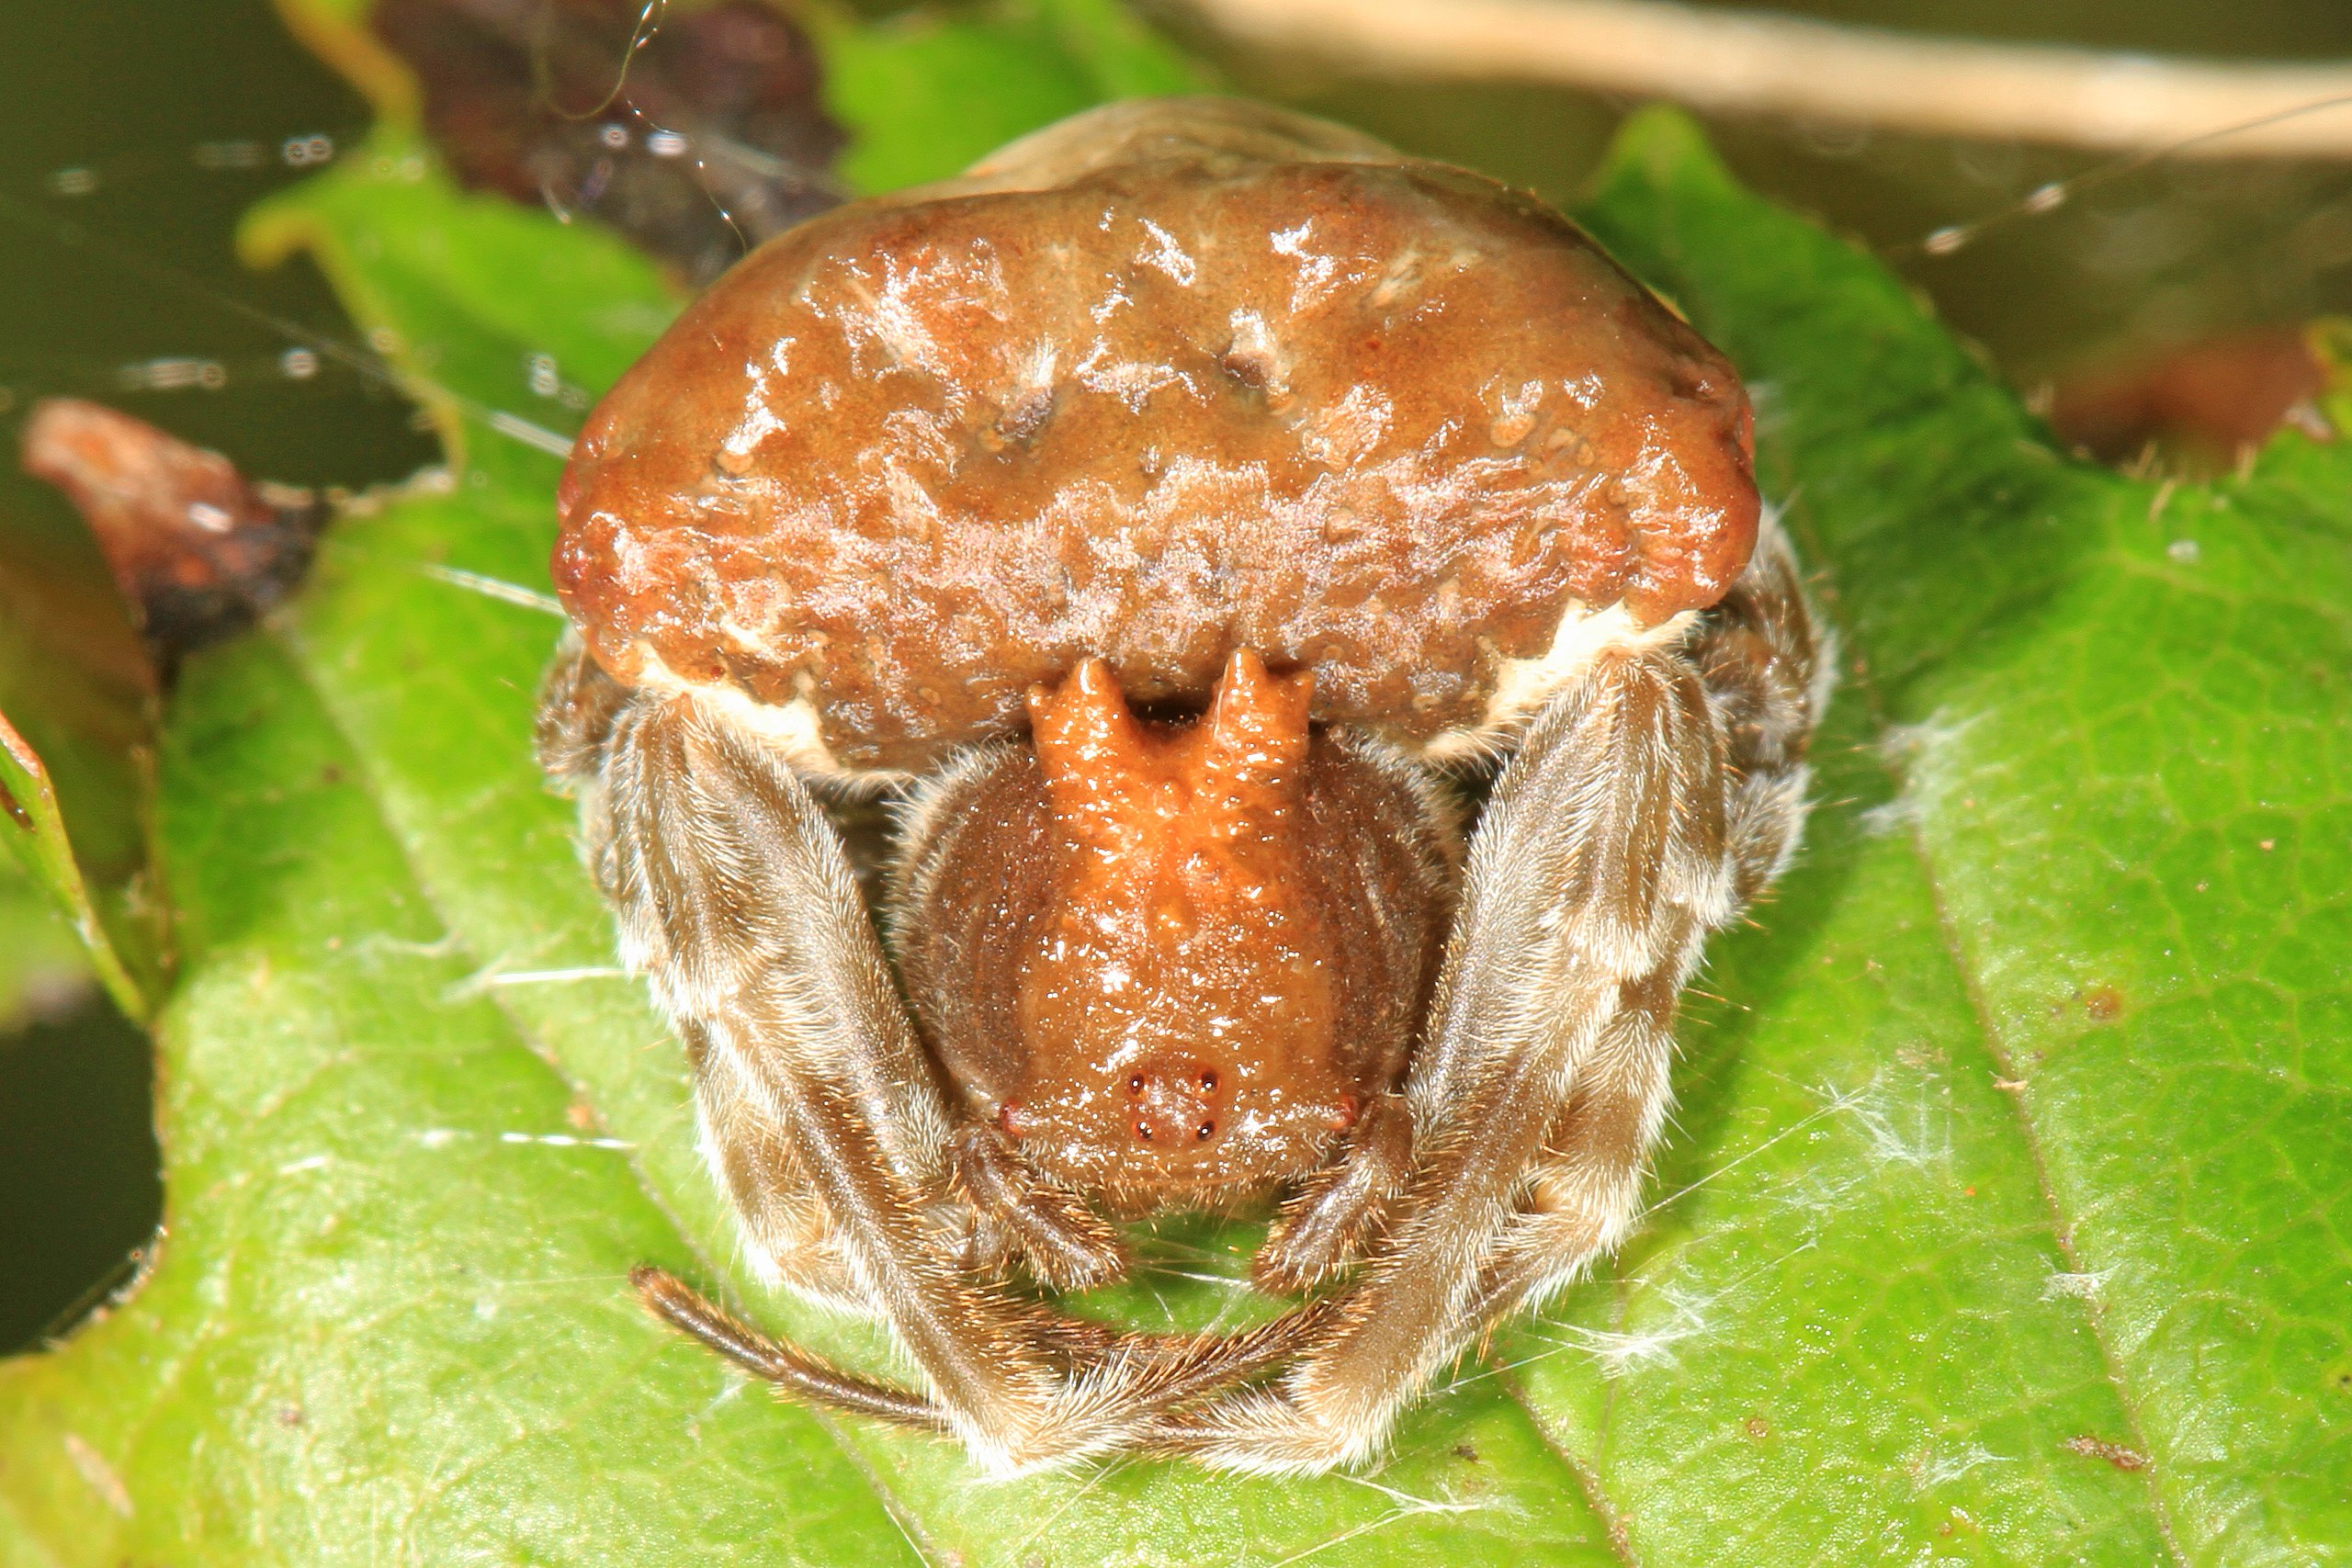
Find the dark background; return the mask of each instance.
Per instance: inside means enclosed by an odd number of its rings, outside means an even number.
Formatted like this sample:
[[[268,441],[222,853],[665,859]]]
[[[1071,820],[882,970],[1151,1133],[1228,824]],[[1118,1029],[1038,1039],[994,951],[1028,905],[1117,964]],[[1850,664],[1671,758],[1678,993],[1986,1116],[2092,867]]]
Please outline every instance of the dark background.
[[[368,118],[358,96],[288,38],[265,0],[83,0],[12,8],[0,71],[0,439],[12,448],[26,409],[44,395],[95,397],[231,456],[249,475],[355,489],[404,476],[435,455],[395,393],[329,359],[304,379],[285,374],[286,326],[343,339],[350,333],[323,282],[306,263],[254,275],[234,260],[232,230],[251,202],[300,173],[278,155],[288,138],[356,143]],[[1720,145],[1749,183],[1880,250],[2029,394],[2055,377],[2203,336],[2352,309],[2352,164],[2159,164],[2103,181],[2054,214],[2007,221],[1954,255],[1930,259],[1917,246],[1929,231],[2001,212],[2035,186],[2112,162],[2086,154],[1728,120],[1713,127]],[[160,1213],[146,1041],[88,989],[51,976],[30,1015],[0,1027],[0,1353],[66,1325],[128,1270]],[[1526,86],[1417,86],[1349,80],[1316,64],[1235,51],[1208,45],[1237,86],[1352,121],[1408,149],[1466,163],[1569,199],[1627,106],[1589,95]],[[1812,0],[1806,15],[1921,30],[2232,58],[2352,59],[2352,6],[2336,0]],[[57,495],[18,475],[0,463],[0,528],[80,551],[79,524]],[[127,390],[139,367],[164,357],[209,362],[217,386]],[[28,894],[12,875],[0,884],[0,942],[18,941]],[[259,165],[220,167],[224,142],[260,146]]]

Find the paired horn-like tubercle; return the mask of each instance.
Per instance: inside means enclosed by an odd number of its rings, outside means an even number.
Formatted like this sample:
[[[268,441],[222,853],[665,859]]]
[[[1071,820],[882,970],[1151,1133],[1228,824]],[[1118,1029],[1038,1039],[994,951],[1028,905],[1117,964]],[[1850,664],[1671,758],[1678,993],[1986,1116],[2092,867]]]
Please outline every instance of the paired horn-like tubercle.
[[[1233,654],[1204,714],[1188,723],[1139,721],[1106,663],[1090,659],[1056,688],[1031,693],[1033,739],[1051,820],[1051,902],[1031,935],[1018,1002],[1028,1077],[1019,1111],[1034,1146],[1080,1165],[1088,1181],[1130,1192],[1267,1180],[1300,1168],[1331,1134],[1329,1108],[1350,1088],[1334,1055],[1341,964],[1321,870],[1331,851],[1311,838],[1309,674],[1272,675],[1254,651]]]
[[[1057,688],[1034,688],[1028,701],[1035,745],[1055,815],[1072,840],[1114,858],[1142,852],[1181,818],[1189,837],[1227,840],[1260,836],[1292,815],[1302,798],[1309,746],[1310,671],[1273,676],[1257,654],[1244,648],[1232,654],[1202,721],[1170,734],[1154,734],[1136,718],[1107,663],[1091,657]]]

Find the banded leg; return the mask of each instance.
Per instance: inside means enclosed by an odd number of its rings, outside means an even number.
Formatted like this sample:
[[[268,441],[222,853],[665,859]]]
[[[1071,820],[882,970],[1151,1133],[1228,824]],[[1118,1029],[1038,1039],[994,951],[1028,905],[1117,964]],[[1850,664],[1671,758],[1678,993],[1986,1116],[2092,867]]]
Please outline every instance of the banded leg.
[[[1644,1163],[1668,1106],[1673,1005],[1709,931],[1724,925],[1785,858],[1802,809],[1802,751],[1820,694],[1813,677],[1814,637],[1785,548],[1774,533],[1731,604],[1683,635],[1670,629],[1604,649],[1537,715],[1497,785],[1472,844],[1466,888],[1407,1091],[1420,1138],[1406,1218],[1335,1312],[1333,1325],[1272,1388],[1234,1393],[1162,1422],[1158,1442],[1233,1470],[1304,1473],[1363,1460],[1377,1450],[1398,1408],[1487,1324],[1619,1243],[1637,1215]]]

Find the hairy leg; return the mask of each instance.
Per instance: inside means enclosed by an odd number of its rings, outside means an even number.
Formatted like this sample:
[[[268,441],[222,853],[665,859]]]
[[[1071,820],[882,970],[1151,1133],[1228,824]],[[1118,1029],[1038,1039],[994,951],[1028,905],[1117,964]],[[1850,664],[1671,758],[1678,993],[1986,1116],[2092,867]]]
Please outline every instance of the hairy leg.
[[[1407,1091],[1419,1138],[1407,1216],[1335,1311],[1332,1325],[1272,1387],[1233,1393],[1161,1422],[1158,1441],[1229,1469],[1311,1472],[1371,1456],[1400,1406],[1487,1325],[1617,1244],[1636,1218],[1644,1163],[1668,1106],[1673,1007],[1708,931],[1725,923],[1786,858],[1802,811],[1802,750],[1819,701],[1815,638],[1784,545],[1773,535],[1728,604],[1691,627],[1605,649],[1539,712],[1498,783],[1473,841],[1465,893]]]
[[[1067,1366],[1115,1367],[1138,1413],[1174,1409],[1263,1373],[1289,1358],[1325,1326],[1332,1303],[1314,1303],[1238,1334],[1197,1336],[1130,1334],[1079,1319],[1038,1312],[1032,1324],[1042,1344]],[[662,1269],[639,1266],[630,1278],[647,1309],[676,1330],[784,1393],[816,1404],[922,1430],[953,1436],[956,1429],[945,1410],[931,1398],[841,1371],[751,1326]]]
[[[1253,1276],[1262,1288],[1282,1292],[1309,1290],[1356,1260],[1386,1227],[1392,1206],[1410,1184],[1417,1137],[1414,1109],[1400,1091],[1387,1089],[1373,1096],[1329,1162],[1300,1183],[1253,1262]],[[1461,863],[1459,808],[1453,794],[1428,764],[1367,735],[1339,736],[1338,744],[1388,780],[1416,805],[1408,818],[1425,878],[1417,885],[1432,903],[1450,896]],[[1412,1037],[1400,1032],[1369,1076],[1383,1086],[1400,1084],[1412,1056]]]
[[[643,1266],[631,1270],[630,1280],[648,1310],[682,1333],[775,1387],[811,1402],[920,1429],[945,1433],[952,1429],[943,1408],[924,1397],[851,1375],[755,1330],[663,1270]]]
[[[1737,902],[1744,906],[1765,889],[1792,854],[1801,833],[1809,773],[1804,756],[1827,695],[1832,666],[1827,638],[1808,612],[1792,553],[1778,527],[1767,527],[1748,570],[1730,595],[1702,620],[1684,655],[1699,672],[1724,737],[1726,773],[1724,850]],[[1641,1050],[1623,1036],[1594,1055],[1530,1180],[1523,1209],[1487,1272],[1479,1317],[1487,1324],[1550,1295],[1580,1275],[1595,1257],[1614,1250],[1636,1216],[1646,1155],[1670,1098],[1666,1053]],[[1658,987],[1645,1007],[1629,998],[1629,1014],[1645,1011],[1659,1040],[1670,1029],[1675,987]]]
[[[1038,1280],[1057,1291],[1083,1290],[1123,1276],[1129,1262],[1117,1231],[1091,1209],[1079,1195],[1050,1181],[1027,1163],[995,1127],[967,1123],[954,1134],[953,1182],[972,1211],[973,1221],[964,1261],[974,1272],[993,1273],[1017,1251]]]
[[[841,1311],[870,1312],[873,1302],[842,1250],[840,1235],[809,1172],[773,1122],[743,1111],[756,1102],[757,1085],[741,1080],[744,1065],[739,1053],[715,1048],[707,1028],[695,1019],[676,1020],[695,1075],[699,1147],[733,1209],[747,1260],[766,1284],[788,1288]]]
[[[925,1378],[927,1396],[907,1395],[847,1377],[786,1346],[767,1364],[799,1369],[781,1381],[810,1396],[863,1409],[931,1407],[986,1466],[1012,1471],[1121,1446],[1170,1383],[1249,1354],[1204,1346],[1193,1360],[1106,1352],[1073,1371],[1043,1314],[966,1276],[940,1241],[934,1209],[951,1177],[949,1120],[890,978],[837,839],[808,791],[762,739],[694,696],[639,693],[616,709],[585,805],[599,875],[621,919],[625,957],[643,974],[691,1046],[707,1145],[745,1222],[745,1237],[779,1278],[820,1284],[831,1277],[887,1319]],[[799,1248],[821,1233],[826,1257],[815,1280]],[[701,1336],[722,1350],[755,1342],[714,1332]],[[694,1313],[662,1308],[671,1322],[691,1325]]]
[[[1334,1159],[1303,1181],[1252,1263],[1253,1277],[1262,1289],[1284,1293],[1310,1289],[1357,1258],[1385,1221],[1390,1205],[1406,1190],[1411,1178],[1414,1141],[1411,1110],[1403,1095],[1390,1092],[1374,1098]]]

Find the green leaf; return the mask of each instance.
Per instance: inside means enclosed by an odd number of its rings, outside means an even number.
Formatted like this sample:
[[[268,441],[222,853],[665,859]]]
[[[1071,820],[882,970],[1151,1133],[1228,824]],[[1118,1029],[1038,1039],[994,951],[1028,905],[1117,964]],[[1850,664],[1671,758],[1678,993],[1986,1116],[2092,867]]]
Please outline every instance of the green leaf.
[[[2352,994],[2351,453],[2282,436],[2246,479],[2204,487],[2146,484],[2056,459],[2008,398],[1878,268],[1735,186],[1680,118],[1653,114],[1628,129],[1586,221],[1735,355],[1758,394],[1765,465],[1847,638],[1854,672],[1822,757],[1829,806],[1758,939],[1730,943],[1711,981],[1737,1009],[1695,1036],[1685,1128],[1662,1177],[1671,1201],[1615,1272],[1571,1305],[1571,1325],[1634,1337],[1613,1378],[1569,1356],[1529,1375],[1538,1407],[1619,1508],[1642,1562],[1697,1560],[1736,1540],[1759,1561],[1899,1559],[1928,1550],[1996,1561],[2328,1562],[2352,1557]]]
[[[1396,1458],[1375,1476],[1274,1484],[1132,1461],[1010,1485],[979,1483],[947,1445],[774,1404],[637,1313],[622,1272],[652,1260],[731,1292],[752,1316],[865,1366],[891,1364],[872,1334],[755,1289],[695,1151],[684,1060],[635,987],[611,972],[610,925],[527,759],[532,689],[559,627],[541,609],[556,460],[483,423],[494,412],[562,427],[522,389],[530,353],[594,387],[667,307],[605,237],[458,196],[396,137],[282,201],[259,231],[317,244],[364,327],[387,331],[467,422],[463,475],[339,524],[301,600],[262,637],[191,661],[166,731],[161,836],[186,915],[184,980],[161,1030],[172,1232],[145,1289],[57,1353],[0,1368],[0,1562],[927,1561],[956,1563],[2320,1562],[2352,1556],[2346,1105],[2347,454],[2289,439],[2243,482],[2163,491],[2059,460],[2007,396],[1874,265],[1736,188],[1681,120],[1646,117],[1627,133],[1588,221],[1739,359],[1759,397],[1762,456],[1854,657],[1820,751],[1824,795],[1804,862],[1701,982],[1656,1213],[1616,1266],[1473,1362],[1402,1423]],[[1189,1223],[1162,1228],[1138,1286],[1100,1303],[1142,1324],[1236,1315],[1249,1230]]]
[[[0,860],[0,1036],[10,1035],[36,1018],[56,1015],[70,1007],[92,978],[85,950],[57,901],[14,860]]]
[[[89,541],[61,538],[46,518],[10,518],[0,551],[0,829],[17,865],[65,919],[91,971],[128,1017],[145,1020],[163,989],[170,944],[167,910],[152,870],[149,823],[154,717],[153,681],[147,658]],[[51,943],[28,926],[28,961]]]
[[[1113,0],[1002,0],[971,14],[910,13],[879,25],[857,25],[823,11],[812,16],[825,53],[827,107],[853,135],[840,171],[852,188],[866,193],[950,176],[1008,141],[1106,99],[1206,91],[1210,75],[1151,35]]]

